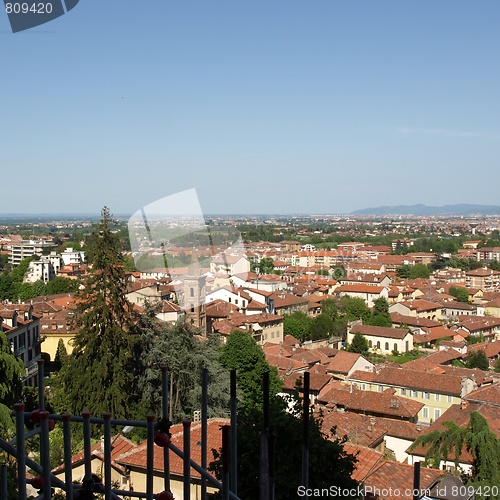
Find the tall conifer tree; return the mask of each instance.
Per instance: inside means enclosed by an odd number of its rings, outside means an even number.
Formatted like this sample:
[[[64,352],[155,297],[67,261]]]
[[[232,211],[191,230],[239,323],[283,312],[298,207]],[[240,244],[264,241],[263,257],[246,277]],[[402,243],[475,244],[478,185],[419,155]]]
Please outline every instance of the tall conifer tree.
[[[109,227],[112,222],[109,209],[105,207],[102,211],[102,218],[97,228],[92,234],[88,252],[88,259],[91,269],[83,288],[77,295],[77,306],[75,316],[75,326],[77,330],[73,351],[61,373],[63,395],[58,398],[65,410],[73,414],[80,414],[84,411],[88,411],[97,416],[109,411],[116,418],[127,418],[131,416],[131,407],[136,397],[134,381],[134,321],[131,304],[126,299],[126,276],[119,241]]]

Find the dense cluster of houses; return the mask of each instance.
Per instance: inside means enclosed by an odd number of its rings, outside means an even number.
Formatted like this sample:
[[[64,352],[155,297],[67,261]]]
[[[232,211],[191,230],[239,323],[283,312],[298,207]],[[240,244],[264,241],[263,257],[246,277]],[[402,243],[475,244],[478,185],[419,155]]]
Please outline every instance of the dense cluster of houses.
[[[293,394],[297,383],[307,370],[311,377],[311,403],[316,413],[322,415],[323,429],[328,434],[334,427],[338,436],[347,435],[346,449],[359,457],[354,477],[365,485],[383,488],[387,477],[398,477],[405,482],[413,462],[422,460],[425,453],[422,449],[409,450],[418,436],[443,427],[443,422],[451,420],[466,426],[471,411],[477,411],[486,418],[492,430],[500,437],[500,374],[457,366],[472,352],[483,351],[493,368],[500,354],[500,273],[485,267],[467,272],[444,268],[427,279],[398,279],[396,269],[400,266],[431,262],[435,255],[424,253],[392,255],[392,248],[353,242],[342,244],[332,251],[317,250],[312,246],[304,248],[296,242],[262,243],[247,246],[244,255],[227,249],[215,253],[208,268],[160,268],[129,273],[128,300],[140,311],[150,304],[157,304],[157,319],[172,323],[182,319],[191,323],[205,335],[216,333],[224,338],[237,328],[248,331],[262,347],[269,363],[277,367],[284,384],[284,393]],[[319,315],[323,300],[345,296],[361,298],[370,308],[381,296],[388,301],[392,327],[369,326],[359,321],[349,324],[345,339],[349,344],[357,333],[365,337],[371,352],[383,355],[419,350],[424,356],[403,364],[390,362],[374,363],[368,357],[345,351],[340,339],[304,343],[283,332],[284,316],[299,311],[313,317]],[[28,305],[0,305],[0,329],[5,332],[16,353],[30,366],[39,358],[41,349],[53,360],[60,338],[71,351],[71,322],[74,299],[69,293],[58,296],[40,297]],[[135,445],[120,435],[113,446],[114,473],[121,484],[141,488],[146,460],[144,445]],[[453,461],[443,461],[439,470],[424,470],[422,488],[433,487],[455,468]],[[480,259],[491,260],[500,249],[478,249],[470,246],[465,250]],[[261,274],[257,265],[265,258],[274,260],[275,274]],[[468,302],[459,302],[449,293],[452,286],[467,289]],[[216,446],[221,422],[213,419],[210,424],[210,439]],[[464,451],[460,459],[460,469],[470,471],[473,458]],[[92,450],[97,464],[102,458],[102,452],[98,445]],[[78,468],[82,461],[76,455],[73,467]],[[343,271],[334,278],[332,268]],[[200,479],[193,475],[194,488]],[[181,249],[186,254],[195,250]]]

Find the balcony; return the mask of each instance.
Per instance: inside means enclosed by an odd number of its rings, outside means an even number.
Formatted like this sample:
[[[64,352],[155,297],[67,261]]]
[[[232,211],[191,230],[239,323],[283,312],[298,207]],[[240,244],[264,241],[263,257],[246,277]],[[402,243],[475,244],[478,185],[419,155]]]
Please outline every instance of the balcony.
[[[35,362],[26,367],[26,378],[28,378],[38,373],[38,364],[39,363]]]

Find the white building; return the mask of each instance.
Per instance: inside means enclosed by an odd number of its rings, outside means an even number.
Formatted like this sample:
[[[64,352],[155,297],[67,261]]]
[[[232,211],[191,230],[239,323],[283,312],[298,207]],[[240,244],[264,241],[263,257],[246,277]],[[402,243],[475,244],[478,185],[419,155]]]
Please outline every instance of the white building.
[[[13,267],[17,267],[23,259],[37,255],[42,255],[44,250],[55,247],[54,243],[43,240],[22,240],[21,243],[16,244],[12,244],[9,256],[9,262]]]

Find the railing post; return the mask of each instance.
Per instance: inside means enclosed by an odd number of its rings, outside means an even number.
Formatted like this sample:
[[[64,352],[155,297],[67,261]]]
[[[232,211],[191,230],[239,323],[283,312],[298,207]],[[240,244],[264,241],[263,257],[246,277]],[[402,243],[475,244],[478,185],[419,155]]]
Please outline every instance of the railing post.
[[[184,500],[190,500],[191,475],[190,470],[190,459],[191,451],[190,446],[191,420],[186,418],[183,422],[183,448],[184,456],[183,477],[184,485]]]
[[[45,410],[45,395],[44,372],[44,361],[45,360],[41,359],[37,361],[38,367],[37,377],[38,389],[39,409]]]
[[[25,405],[22,403],[15,403],[14,408],[16,415],[16,435],[17,441],[16,441],[18,456],[17,455],[18,466],[17,482],[18,486],[18,496],[19,500],[26,500],[26,453],[25,446],[24,423],[24,413]]]
[[[202,395],[201,418],[201,466],[205,471],[207,468],[207,444],[208,434],[207,430],[208,412],[208,372],[207,368],[203,368],[202,373]],[[207,500],[207,479],[202,475],[201,482],[201,500]]]
[[[155,416],[151,414],[147,414],[147,459],[146,482],[146,495],[147,500],[153,500],[153,491],[154,469],[154,424]]]
[[[91,415],[90,412],[82,412],[83,422],[83,427],[84,449],[84,473],[85,479],[90,480],[92,475],[91,460],[91,440],[90,419]]]
[[[66,495],[66,500],[73,500],[72,472],[72,458],[71,435],[71,416],[68,414],[63,414],[62,417],[63,427],[64,449],[64,461],[65,473]]]
[[[222,492],[222,496],[223,500],[229,500],[229,495],[230,487],[229,489],[230,473],[230,430],[229,426],[226,425],[222,427],[222,485],[223,487]]]
[[[112,481],[111,476],[111,454],[112,450],[111,443],[111,413],[107,412],[103,413],[104,425],[104,480],[105,496],[105,500],[111,500]]]
[[[269,372],[265,372],[263,375],[263,427],[261,431],[260,440],[260,500],[269,500],[270,488],[271,490],[269,472],[269,439],[268,439],[270,419],[269,412]]]
[[[43,499],[48,500],[52,497],[51,490],[51,478],[50,455],[49,432],[49,419],[48,421],[49,413],[44,410],[40,412],[40,424],[41,428],[40,441],[41,461],[43,482]]]
[[[230,460],[231,491],[237,496],[237,422],[237,410],[236,377],[236,371],[234,368],[230,373],[230,406],[231,418],[230,441],[231,445]]]
[[[162,418],[165,422],[169,420],[169,377],[168,366],[161,366],[162,374]],[[169,447],[165,446],[163,449],[164,463],[164,491],[170,491],[170,482]]]
[[[309,426],[310,386],[310,373],[305,371],[303,379],[303,428],[302,451],[302,484],[306,490],[308,488],[309,470]]]
[[[0,498],[4,498],[7,499],[8,497],[8,472],[7,465],[2,463],[1,468],[1,472],[0,483],[1,487],[0,492]]]

